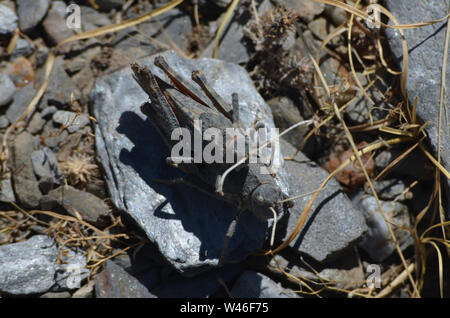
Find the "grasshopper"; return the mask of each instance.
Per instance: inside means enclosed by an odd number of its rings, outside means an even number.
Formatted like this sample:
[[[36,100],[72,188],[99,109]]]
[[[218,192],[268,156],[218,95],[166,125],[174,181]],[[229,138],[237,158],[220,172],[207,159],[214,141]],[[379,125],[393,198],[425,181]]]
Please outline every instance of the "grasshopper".
[[[209,128],[216,128],[226,133],[226,128],[235,127],[240,128],[239,111],[239,99],[236,93],[232,93],[232,105],[227,104],[211,86],[200,71],[193,71],[192,80],[198,84],[210,101],[205,101],[200,98],[196,88],[188,81],[184,79],[172,68],[168,64],[162,56],[157,56],[153,63],[162,70],[173,84],[168,84],[151,72],[149,68],[133,63],[131,67],[136,81],[150,98],[150,103],[145,103],[141,108],[142,112],[146,115],[167,144],[170,149],[177,142],[171,139],[172,133],[176,128],[186,128],[195,133],[196,128],[204,131]],[[219,261],[220,265],[223,260],[229,240],[233,235],[241,212],[249,209],[259,220],[264,222],[273,217],[276,224],[277,216],[286,214],[291,206],[290,202],[286,202],[286,197],[277,184],[274,175],[262,173],[261,163],[251,163],[246,161],[227,175],[227,179],[223,178],[225,172],[234,167],[228,163],[212,163],[196,162],[191,158],[180,163],[175,163],[172,157],[165,160],[193,177],[195,181],[189,181],[185,178],[180,178],[166,182],[170,184],[185,183],[226,201],[232,204],[238,208],[238,213],[226,232],[225,243]],[[224,154],[234,144],[224,144]],[[196,127],[195,121],[202,121],[202,128]],[[238,150],[232,150],[235,157],[239,155]]]

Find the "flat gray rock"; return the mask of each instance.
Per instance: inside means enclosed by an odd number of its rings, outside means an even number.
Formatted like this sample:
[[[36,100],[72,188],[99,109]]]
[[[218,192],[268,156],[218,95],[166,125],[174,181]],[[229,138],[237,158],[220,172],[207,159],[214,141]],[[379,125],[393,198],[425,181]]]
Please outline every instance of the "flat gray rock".
[[[0,4],[0,35],[11,35],[17,27],[17,22],[18,18],[14,11],[7,6]]]
[[[25,295],[76,288],[76,282],[85,278],[88,272],[84,267],[86,264],[85,257],[70,251],[66,260],[72,267],[66,265],[56,264],[58,256],[58,247],[53,239],[43,235],[36,235],[26,241],[17,243],[0,246],[0,279],[0,292],[15,295]]]
[[[76,217],[78,212],[85,221],[95,224],[101,224],[106,219],[109,214],[109,208],[103,200],[88,192],[82,191],[67,185],[68,186],[63,185],[50,191],[47,195],[43,196],[40,201],[41,208],[48,210],[56,208],[63,208],[71,215]]]
[[[231,290],[231,294],[232,298],[298,298],[297,294],[293,291],[282,287],[279,283],[277,283],[268,277],[260,273],[251,271],[246,271],[241,274],[233,286]]]
[[[98,79],[90,96],[93,113],[98,122],[96,126],[96,141],[99,160],[106,172],[106,180],[113,203],[120,209],[126,211],[145,232],[148,238],[157,245],[164,257],[178,270],[186,275],[193,275],[218,264],[218,258],[223,247],[225,234],[236,213],[236,208],[187,186],[169,186],[155,182],[154,179],[170,179],[183,175],[179,170],[167,165],[164,159],[171,154],[152,125],[140,111],[140,106],[149,99],[131,76],[131,69],[127,67],[106,77]],[[184,78],[190,78],[192,70],[201,69],[218,92],[227,102],[231,103],[231,93],[236,92],[240,95],[241,116],[248,127],[257,116],[269,127],[273,127],[273,120],[269,108],[253,86],[247,72],[238,65],[210,59],[190,60],[182,58],[172,51],[168,51],[161,54]],[[261,248],[266,235],[267,224],[259,221],[250,213],[243,214],[228,248],[227,261],[234,262],[240,261]],[[151,67],[156,74],[168,82],[161,70],[155,68],[152,57],[138,62]]]
[[[358,242],[367,230],[367,226],[362,213],[354,207],[347,195],[343,193],[337,181],[333,177],[319,194],[313,204],[307,219],[299,235],[290,243],[290,247],[295,250],[307,254],[318,261],[325,261],[335,257]],[[310,160],[300,152],[293,161],[285,161],[285,168],[287,179],[292,196],[308,193],[317,190],[321,183],[325,180],[329,173]],[[295,200],[288,222],[286,237],[291,233],[312,195],[308,195]],[[284,156],[291,156],[296,152],[295,148],[283,140],[280,145]]]
[[[17,0],[16,2],[18,7],[19,25],[22,32],[29,32],[33,30],[39,23],[44,17],[50,5],[50,0],[35,0],[31,1],[27,0]]]
[[[12,174],[15,193],[18,199],[25,207],[33,209],[38,207],[41,194],[38,181],[35,175],[31,158],[31,154],[38,148],[38,137],[34,137],[25,131],[15,137],[13,149],[13,165],[14,163],[13,169],[14,173]]]
[[[436,155],[437,155],[439,109],[441,78],[446,28],[446,21],[436,24],[404,31],[409,51],[409,70],[407,82],[408,97],[411,102],[418,96],[417,114],[425,121],[430,122],[426,128]],[[398,20],[400,24],[405,24],[435,20],[444,17],[448,10],[447,4],[443,1],[435,0],[424,1],[418,0],[385,0],[386,6]],[[450,134],[445,109],[450,103],[450,68],[447,64],[446,94],[441,124],[441,157],[446,169],[450,171]],[[386,31],[391,48],[400,66],[402,59],[402,45],[399,31],[394,29],[387,29]],[[450,200],[446,209],[450,214]],[[450,188],[449,180],[447,179],[448,188]]]

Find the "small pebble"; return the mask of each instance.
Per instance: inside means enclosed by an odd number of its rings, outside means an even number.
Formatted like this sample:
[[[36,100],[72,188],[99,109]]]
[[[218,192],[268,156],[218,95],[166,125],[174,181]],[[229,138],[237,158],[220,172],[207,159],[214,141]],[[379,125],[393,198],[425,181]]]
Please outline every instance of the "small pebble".
[[[8,7],[4,5],[0,4],[0,35],[6,35],[8,36],[12,34],[17,27],[17,21],[18,19],[14,11]]]
[[[22,56],[27,57],[34,53],[35,49],[32,43],[24,39],[19,38],[17,42],[16,46],[11,55],[13,59]]]
[[[75,132],[82,128],[88,124],[90,120],[86,114],[78,114],[74,112],[66,111],[62,111],[60,110],[53,114],[53,121],[58,124],[66,126],[67,130],[71,133]]]
[[[4,74],[0,74],[0,106],[3,106],[8,104],[12,99],[15,93],[16,89],[16,88],[14,84],[8,75]]]
[[[35,0],[31,1],[27,0],[16,0],[17,6],[17,10],[19,18],[19,25],[22,32],[31,32],[39,24],[46,14],[48,9],[50,5],[50,0]]]

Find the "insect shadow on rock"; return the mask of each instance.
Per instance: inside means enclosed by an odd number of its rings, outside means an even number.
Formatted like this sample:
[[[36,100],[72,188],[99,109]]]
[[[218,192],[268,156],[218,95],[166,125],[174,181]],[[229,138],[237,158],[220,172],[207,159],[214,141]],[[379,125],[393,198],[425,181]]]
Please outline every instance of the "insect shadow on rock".
[[[227,138],[227,128],[245,129],[240,126],[239,113],[239,103],[237,94],[232,94],[232,105],[227,104],[211,86],[201,72],[197,70],[192,73],[192,80],[195,81],[209,100],[201,99],[197,88],[177,74],[175,70],[171,68],[162,56],[157,56],[154,62],[167,76],[173,84],[168,84],[152,73],[150,69],[134,63],[131,65],[135,79],[150,98],[151,103],[145,103],[141,109],[159,133],[167,146],[172,149],[179,141],[172,139],[172,132],[176,129],[184,128],[189,130],[194,137],[198,133],[202,134],[209,128],[219,129]],[[230,203],[238,208],[238,213],[226,232],[224,246],[219,259],[219,265],[223,264],[229,242],[234,233],[242,212],[247,210],[253,213],[259,221],[266,222],[269,218],[274,218],[274,225],[279,217],[288,214],[292,202],[286,202],[287,197],[277,184],[274,176],[263,171],[262,167],[268,165],[261,163],[252,163],[247,160],[248,156],[242,153],[235,144],[236,140],[231,137],[232,143],[221,143],[223,156],[229,151],[233,151],[233,158],[243,158],[230,163],[225,159],[220,162],[206,163],[201,161],[196,163],[194,156],[186,156],[182,162],[176,162],[169,157],[166,162],[189,174],[189,179],[182,177],[170,180],[159,180],[169,184],[176,184],[183,183]],[[246,138],[245,153],[250,149]],[[203,122],[199,129],[194,122]],[[271,243],[273,244],[274,226]]]

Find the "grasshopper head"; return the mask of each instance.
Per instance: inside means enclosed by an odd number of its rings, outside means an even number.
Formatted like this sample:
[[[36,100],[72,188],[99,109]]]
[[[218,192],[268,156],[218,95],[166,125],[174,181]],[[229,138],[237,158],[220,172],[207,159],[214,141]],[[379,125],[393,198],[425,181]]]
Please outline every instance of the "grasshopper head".
[[[271,182],[260,184],[253,192],[251,198],[252,211],[259,220],[264,221],[274,216],[270,208],[271,207],[279,214],[281,211],[281,205],[279,201],[284,199],[284,195],[278,185]]]

